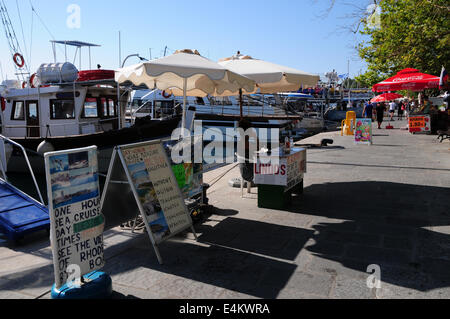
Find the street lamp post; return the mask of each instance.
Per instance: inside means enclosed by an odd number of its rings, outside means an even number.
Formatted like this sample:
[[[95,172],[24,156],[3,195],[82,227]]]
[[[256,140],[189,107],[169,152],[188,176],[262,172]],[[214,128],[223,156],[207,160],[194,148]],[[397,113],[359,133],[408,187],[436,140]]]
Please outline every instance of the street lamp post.
[[[117,101],[118,111],[119,129],[123,128],[122,127],[122,118],[120,100],[120,85],[121,84],[117,83]],[[142,57],[138,54],[131,54],[125,58],[121,65],[122,69],[124,67],[127,60],[132,57],[136,57],[140,59],[140,61],[148,61],[147,59]]]
[[[122,68],[124,67],[127,60],[132,57],[136,57],[140,59],[142,61],[148,61],[148,59],[142,57],[138,54],[132,54],[128,56],[127,56],[124,60],[121,66]]]

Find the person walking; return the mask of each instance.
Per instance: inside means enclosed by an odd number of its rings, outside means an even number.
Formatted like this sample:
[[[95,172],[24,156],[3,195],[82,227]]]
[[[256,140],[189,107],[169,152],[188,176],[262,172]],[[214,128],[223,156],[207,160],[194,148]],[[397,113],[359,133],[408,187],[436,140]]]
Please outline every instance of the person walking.
[[[389,105],[390,105],[389,109],[390,117],[390,121],[394,121],[395,112],[397,107],[396,103],[394,102],[396,101],[392,101]]]
[[[373,115],[374,107],[372,103],[368,102],[364,105],[363,116],[366,118],[373,119]]]
[[[403,120],[403,115],[406,109],[406,102],[402,101],[399,105],[398,110],[398,117],[400,121]]]
[[[384,103],[378,103],[376,107],[377,120],[378,124],[378,129],[381,129],[381,126],[384,120],[384,114],[386,110],[386,107]]]

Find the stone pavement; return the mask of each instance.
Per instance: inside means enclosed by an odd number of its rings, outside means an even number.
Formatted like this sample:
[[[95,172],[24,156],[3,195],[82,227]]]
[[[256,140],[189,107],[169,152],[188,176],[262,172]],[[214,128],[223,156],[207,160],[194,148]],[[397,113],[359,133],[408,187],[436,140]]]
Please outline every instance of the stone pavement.
[[[257,208],[257,189],[241,198],[240,190],[228,187],[228,180],[239,175],[238,169],[232,165],[206,174],[206,182],[215,182],[209,192],[210,203],[216,210],[196,227],[200,241],[195,241],[192,233],[188,232],[160,246],[165,265],[159,265],[148,238],[143,234],[132,234],[117,228],[105,234],[107,265],[105,270],[112,276],[116,298],[213,298],[225,299],[248,298],[272,298],[289,299],[312,298],[450,298],[450,141],[439,144],[435,136],[413,135],[401,130],[375,130],[375,141],[373,146],[354,145],[352,137],[342,137],[337,133],[324,133],[300,143],[317,143],[324,138],[332,138],[336,142],[331,147],[308,150],[308,172],[306,177],[304,195],[296,199],[291,207],[284,212]],[[44,233],[17,248],[0,241],[0,298],[48,298],[53,279],[50,248]],[[368,265],[379,265],[381,272],[381,289],[371,289],[367,287]],[[406,122],[395,122],[396,127],[405,126]]]

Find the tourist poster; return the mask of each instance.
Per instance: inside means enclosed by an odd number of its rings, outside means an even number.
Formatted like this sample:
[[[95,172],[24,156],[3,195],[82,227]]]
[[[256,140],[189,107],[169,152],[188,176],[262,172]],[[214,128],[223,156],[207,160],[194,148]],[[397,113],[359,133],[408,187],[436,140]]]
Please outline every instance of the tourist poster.
[[[358,144],[363,144],[370,145],[373,143],[372,124],[372,120],[370,119],[357,119],[356,123],[355,136],[355,143]]]
[[[72,274],[68,272],[68,268],[79,267],[79,275],[82,276],[100,269],[104,266],[103,247],[103,233],[105,220],[100,210],[100,193],[98,172],[97,151],[95,147],[50,153],[45,153],[45,163],[47,182],[47,190],[49,202],[49,210],[51,222],[51,241],[53,256],[56,288],[63,286]]]
[[[179,182],[175,177],[163,147],[160,143],[154,144],[143,144],[139,146],[125,146],[121,148],[122,155],[126,164],[128,171],[142,208],[144,217],[151,230],[153,238],[157,245],[166,239],[192,226],[192,221],[185,205],[184,200],[180,191]],[[189,166],[183,166],[183,169],[188,171],[187,177],[185,176],[184,184],[190,184],[193,171]]]

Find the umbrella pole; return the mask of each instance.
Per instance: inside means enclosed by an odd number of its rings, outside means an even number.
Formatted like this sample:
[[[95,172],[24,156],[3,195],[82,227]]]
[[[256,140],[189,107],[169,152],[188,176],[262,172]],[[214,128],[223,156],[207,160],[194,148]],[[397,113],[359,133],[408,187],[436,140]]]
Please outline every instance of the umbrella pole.
[[[187,97],[187,80],[186,77],[183,81],[183,106],[182,125],[182,133],[184,138],[184,131],[186,127],[186,115],[187,109],[186,111]]]

